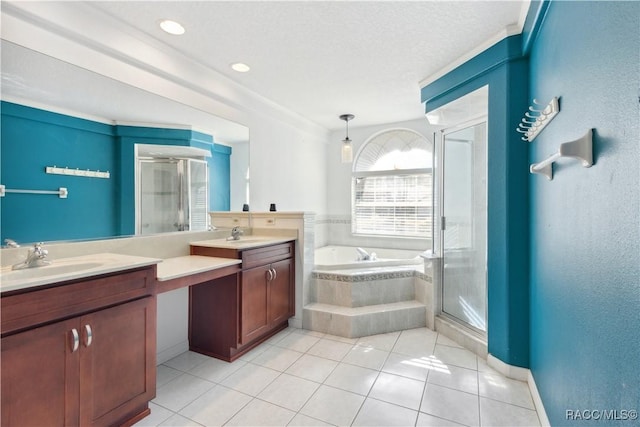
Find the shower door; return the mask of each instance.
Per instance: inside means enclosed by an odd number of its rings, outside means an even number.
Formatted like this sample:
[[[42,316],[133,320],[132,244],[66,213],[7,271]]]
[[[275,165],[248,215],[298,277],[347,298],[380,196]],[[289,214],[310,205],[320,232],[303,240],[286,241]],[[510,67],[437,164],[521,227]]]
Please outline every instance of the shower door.
[[[487,208],[486,167],[487,163],[486,148],[486,121],[446,131],[442,134],[441,203],[442,216],[441,225],[442,281],[441,298],[442,312],[447,315],[481,333],[486,333],[487,282],[486,277]]]
[[[141,158],[138,162],[138,171],[139,175],[137,185],[138,198],[137,205],[137,234],[151,234],[174,231],[201,230],[207,230],[208,182],[207,162],[193,159],[179,159]]]

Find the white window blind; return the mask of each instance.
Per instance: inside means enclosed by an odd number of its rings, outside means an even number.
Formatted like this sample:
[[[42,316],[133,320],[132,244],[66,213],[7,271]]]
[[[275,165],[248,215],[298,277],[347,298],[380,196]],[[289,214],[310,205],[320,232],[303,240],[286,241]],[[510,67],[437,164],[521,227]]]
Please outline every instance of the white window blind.
[[[395,130],[386,132],[369,141],[359,154],[355,164],[352,182],[352,231],[357,234],[388,235],[403,237],[431,237],[432,223],[432,189],[431,144],[421,136],[411,131]]]

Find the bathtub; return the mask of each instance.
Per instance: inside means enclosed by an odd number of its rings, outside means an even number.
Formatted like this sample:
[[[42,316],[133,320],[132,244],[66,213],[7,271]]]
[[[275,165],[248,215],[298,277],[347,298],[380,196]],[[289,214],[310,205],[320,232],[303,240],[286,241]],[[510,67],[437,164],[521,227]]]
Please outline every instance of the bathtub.
[[[314,270],[336,270],[355,269],[396,266],[418,265],[423,263],[423,259],[419,255],[421,251],[361,247],[370,254],[376,253],[376,260],[358,260],[358,253],[355,246],[327,246],[315,249]]]
[[[427,326],[427,290],[432,281],[423,273],[424,261],[419,255],[421,251],[385,249],[381,248],[361,247],[370,254],[376,252],[376,260],[358,261],[358,251],[356,246],[325,246],[315,250],[315,267],[311,274],[309,300],[303,310],[303,326],[308,329],[328,334],[352,338],[423,327]]]

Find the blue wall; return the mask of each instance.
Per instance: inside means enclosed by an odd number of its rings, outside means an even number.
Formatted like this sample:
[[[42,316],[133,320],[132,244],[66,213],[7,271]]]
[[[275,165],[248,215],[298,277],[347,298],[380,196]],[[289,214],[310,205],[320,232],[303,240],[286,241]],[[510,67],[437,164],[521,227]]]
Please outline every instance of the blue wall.
[[[68,187],[69,194],[67,199],[62,199],[55,195],[8,194],[0,200],[0,239],[10,238],[19,242],[95,238],[115,235],[118,226],[117,221],[116,185],[114,179],[102,179],[45,174],[45,166],[55,166],[108,171],[117,175],[118,168],[113,149],[113,126],[44,111],[2,101],[0,182],[9,189],[56,190],[60,187]]]
[[[10,189],[55,190],[60,187],[67,187],[70,195],[65,200],[53,195],[8,194],[0,200],[0,239],[10,238],[22,242],[99,238],[135,233],[134,143],[160,144],[193,146],[209,150],[213,155],[208,159],[210,178],[210,210],[229,210],[229,183],[231,148],[215,144],[212,136],[189,130],[120,126],[113,126],[2,101],[1,108],[1,153],[0,182]],[[53,166],[110,171],[111,179],[103,179],[45,174],[45,166]]]
[[[426,110],[430,111],[485,85],[489,85],[488,126],[488,171],[487,178],[488,198],[487,202],[488,216],[487,231],[488,235],[487,272],[488,298],[488,349],[490,353],[507,363],[528,368],[529,360],[529,341],[528,210],[528,169],[527,146],[520,140],[520,136],[515,130],[527,106],[528,62],[522,55],[522,36],[513,36],[504,40],[422,89],[422,101],[426,103]]]
[[[552,425],[638,426],[639,421],[572,421],[566,419],[566,410],[640,410],[640,131],[639,127],[640,49],[640,2],[562,2],[552,1],[531,50],[530,63],[530,96],[543,100],[560,97],[560,113],[530,146],[531,162],[540,161],[556,150],[560,143],[578,138],[594,127],[594,166],[587,169],[574,160],[561,160],[555,168],[553,182],[539,175],[530,176],[531,212],[531,369]]]

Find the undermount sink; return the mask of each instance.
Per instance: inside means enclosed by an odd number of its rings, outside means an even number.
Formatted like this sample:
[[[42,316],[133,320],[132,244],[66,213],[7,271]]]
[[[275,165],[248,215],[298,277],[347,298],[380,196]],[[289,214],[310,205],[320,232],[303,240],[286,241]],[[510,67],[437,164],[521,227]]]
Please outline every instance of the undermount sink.
[[[12,266],[6,266],[0,269],[0,289],[3,294],[7,292],[19,291],[37,286],[66,282],[73,280],[81,279],[157,264],[162,261],[160,259],[111,253],[97,253],[63,258],[49,258],[45,260],[51,263],[44,266],[12,270]]]
[[[237,244],[246,244],[250,243],[261,242],[267,240],[264,238],[241,238],[237,240],[227,240],[228,243]]]
[[[26,278],[50,275],[64,274],[72,272],[81,271],[101,266],[103,263],[95,262],[86,262],[84,263],[60,265],[53,264],[41,267],[27,268],[17,270],[13,270],[6,276],[3,273],[3,278],[6,277],[11,276]]]
[[[6,283],[6,282],[60,275],[87,270],[99,267],[104,263],[96,262],[89,262],[71,263],[60,265],[56,265],[54,261],[51,265],[13,270],[9,268],[3,269],[1,277],[2,282]]]
[[[260,235],[249,235],[247,236],[242,236],[237,240],[226,238],[221,238],[209,240],[190,242],[191,246],[221,248],[241,250],[290,241],[294,239],[287,237]]]

